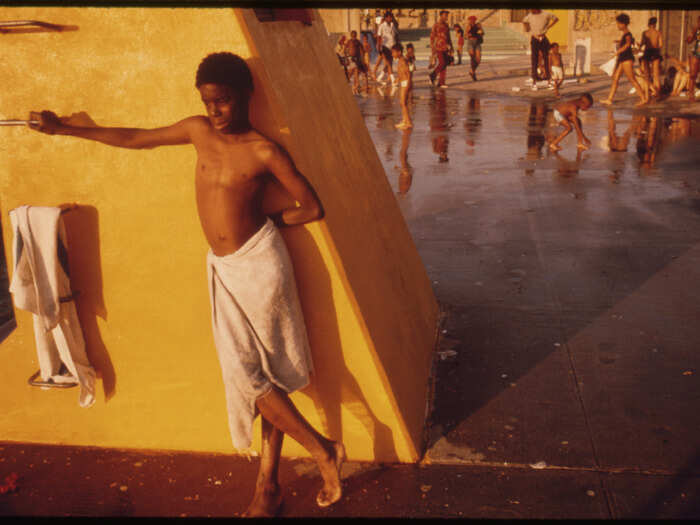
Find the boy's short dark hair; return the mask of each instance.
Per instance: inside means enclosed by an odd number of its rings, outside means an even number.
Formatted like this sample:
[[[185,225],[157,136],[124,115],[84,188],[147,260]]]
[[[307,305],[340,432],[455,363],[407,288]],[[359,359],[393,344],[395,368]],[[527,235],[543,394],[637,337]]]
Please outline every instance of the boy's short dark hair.
[[[234,91],[238,93],[246,92],[253,93],[253,82],[252,75],[248,66],[244,59],[239,56],[229,52],[219,52],[210,54],[201,61],[196,74],[196,87],[209,83],[225,85],[230,87]]]
[[[616,17],[616,21],[629,26],[630,20],[629,16],[625,13],[621,13]]]
[[[584,98],[588,100],[591,105],[593,105],[593,98],[590,93],[586,92],[587,93],[583,93],[580,98],[584,99]]]
[[[648,25],[651,26],[652,26],[657,24],[657,18],[655,17],[651,17],[648,22]]]
[[[403,52],[403,45],[399,43],[397,43],[393,45],[391,49],[393,50],[397,50],[401,52]]]
[[[350,34],[352,37],[356,37],[357,35],[357,31],[353,30],[350,33]]]
[[[413,49],[414,47],[412,43],[408,43],[406,46],[406,49],[410,49],[409,48]]]
[[[550,45],[550,47],[559,47],[559,44],[556,42],[552,42]]]
[[[445,14],[449,14],[449,11],[447,10],[441,10],[439,13],[439,15]]]

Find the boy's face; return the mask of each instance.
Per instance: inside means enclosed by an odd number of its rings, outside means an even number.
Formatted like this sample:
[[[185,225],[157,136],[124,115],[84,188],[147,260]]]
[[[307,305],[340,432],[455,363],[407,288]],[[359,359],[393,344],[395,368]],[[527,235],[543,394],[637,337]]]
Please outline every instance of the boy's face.
[[[625,28],[625,24],[619,21],[616,21],[617,26],[618,30],[623,30]]]
[[[583,98],[581,99],[580,108],[584,111],[590,108],[592,105],[588,98]]]
[[[392,56],[394,59],[398,59],[401,55],[401,51],[400,51],[396,49],[392,49]]]
[[[557,52],[558,54],[559,50],[558,45],[557,47],[556,45],[551,47],[552,52],[556,54]]]
[[[209,120],[212,125],[217,131],[224,132],[234,123],[238,121],[244,110],[243,106],[246,102],[242,96],[227,85],[220,84],[208,83],[199,86],[202,101],[205,106]]]

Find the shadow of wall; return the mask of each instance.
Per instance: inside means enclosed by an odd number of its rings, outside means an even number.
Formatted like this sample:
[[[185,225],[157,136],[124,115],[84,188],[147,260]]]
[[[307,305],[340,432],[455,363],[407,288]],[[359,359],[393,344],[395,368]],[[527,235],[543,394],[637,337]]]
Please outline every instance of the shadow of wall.
[[[102,338],[98,324],[98,318],[107,321],[107,310],[104,303],[102,284],[98,210],[92,206],[77,206],[63,216],[68,242],[71,287],[74,292],[80,292],[75,302],[85,341],[88,359],[102,380],[106,402],[114,395],[116,388],[116,376],[109,354]]]

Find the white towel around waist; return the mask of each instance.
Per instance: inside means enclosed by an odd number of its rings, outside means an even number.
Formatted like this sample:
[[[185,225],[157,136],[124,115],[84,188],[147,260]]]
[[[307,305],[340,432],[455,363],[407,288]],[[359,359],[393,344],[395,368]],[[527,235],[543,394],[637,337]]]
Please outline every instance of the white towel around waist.
[[[293,269],[285,243],[272,221],[268,219],[265,225],[234,253],[220,257],[209,251],[207,257],[207,271],[211,305],[214,338],[221,367],[226,397],[230,431],[233,444],[236,449],[243,450],[251,446],[253,420],[257,413],[256,400],[274,385],[287,392],[292,392],[308,385],[313,368],[305,324],[297,293]]]

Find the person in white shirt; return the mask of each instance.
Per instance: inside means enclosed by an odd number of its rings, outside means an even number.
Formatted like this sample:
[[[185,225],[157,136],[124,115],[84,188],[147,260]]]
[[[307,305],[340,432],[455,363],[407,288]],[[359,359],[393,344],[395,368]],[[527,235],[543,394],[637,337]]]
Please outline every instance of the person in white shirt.
[[[377,44],[376,46],[379,56],[372,72],[372,77],[380,83],[387,71],[392,84],[396,84],[396,80],[394,76],[392,68],[393,60],[391,49],[398,41],[398,32],[397,27],[390,12],[386,12],[384,18],[377,31]],[[382,62],[385,65],[379,77],[377,77],[377,70]]]
[[[546,31],[558,22],[558,17],[551,13],[537,9],[531,9],[529,14],[526,15],[522,21],[527,32],[531,33],[531,72],[533,85],[533,89],[537,89],[536,82],[541,80],[538,71],[538,63],[540,54],[542,55],[544,66],[544,79],[550,80],[549,53],[550,43],[546,36]]]

